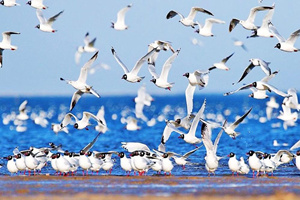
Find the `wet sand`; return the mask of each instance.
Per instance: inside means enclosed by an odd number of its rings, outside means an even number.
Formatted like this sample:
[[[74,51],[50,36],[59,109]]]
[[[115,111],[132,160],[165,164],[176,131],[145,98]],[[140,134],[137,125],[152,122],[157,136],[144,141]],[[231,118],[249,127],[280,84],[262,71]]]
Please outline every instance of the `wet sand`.
[[[299,177],[261,177],[253,179],[248,177],[233,177],[229,176],[215,177],[202,177],[154,176],[145,176],[141,177],[133,176],[128,177],[124,176],[87,176],[63,177],[39,175],[40,176],[16,176],[12,177],[8,176],[0,176],[0,199],[7,199],[11,198],[21,200],[33,199],[40,200],[53,199],[51,200],[66,199],[86,199],[90,200],[99,199],[104,199],[108,200],[113,199],[128,199],[133,200],[142,198],[147,200],[158,199],[174,200],[179,199],[198,199],[220,200],[234,199],[258,200],[262,199],[287,200],[299,199],[300,191],[300,181]]]

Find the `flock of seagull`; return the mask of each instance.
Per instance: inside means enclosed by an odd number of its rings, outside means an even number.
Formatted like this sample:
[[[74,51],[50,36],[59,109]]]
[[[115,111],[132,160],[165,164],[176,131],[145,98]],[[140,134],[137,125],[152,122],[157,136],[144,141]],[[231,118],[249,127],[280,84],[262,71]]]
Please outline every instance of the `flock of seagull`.
[[[129,175],[131,171],[138,172],[141,176],[151,169],[159,173],[162,171],[170,174],[174,166],[171,158],[179,165],[184,167],[188,163],[187,158],[199,149],[199,144],[203,144],[206,150],[205,167],[209,174],[215,173],[219,166],[219,160],[223,158],[217,155],[218,144],[223,132],[234,139],[241,134],[235,130],[254,108],[249,108],[241,117],[237,116],[235,122],[228,124],[226,119],[222,124],[207,120],[204,116],[206,105],[206,99],[195,115],[194,111],[193,99],[196,88],[203,89],[208,85],[209,77],[212,70],[229,70],[225,63],[235,54],[233,53],[219,62],[204,70],[197,70],[183,74],[188,80],[188,85],[185,92],[187,115],[183,118],[178,118],[174,120],[165,120],[166,124],[158,148],[151,150],[147,145],[136,142],[122,142],[122,148],[130,153],[130,157],[127,157],[125,152],[110,151],[106,152],[90,151],[100,135],[108,130],[104,117],[103,106],[96,115],[86,111],[82,112],[81,120],[71,112],[83,94],[91,94],[100,99],[100,95],[91,85],[87,84],[87,77],[92,65],[98,57],[98,49],[94,46],[96,39],[90,40],[87,32],[84,41],[85,46],[79,46],[75,55],[75,60],[77,64],[83,52],[95,54],[82,66],[77,80],[60,79],[73,87],[75,91],[70,102],[69,112],[65,114],[59,124],[52,124],[52,128],[55,133],[62,131],[68,132],[67,126],[71,124],[78,130],[85,129],[92,125],[90,120],[94,120],[96,124],[97,136],[88,144],[78,152],[70,152],[59,145],[49,143],[48,147],[37,148],[33,147],[24,150],[14,149],[13,154],[2,158],[7,160],[7,170],[13,174],[22,171],[40,171],[49,162],[56,172],[65,175],[74,174],[79,168],[83,170],[83,175],[88,174],[88,170],[98,173],[100,169],[111,172],[114,162],[113,155],[118,155],[120,159],[120,166]],[[124,72],[122,79],[132,83],[141,82],[145,77],[137,75],[142,67],[147,61],[149,73],[152,77],[151,81],[159,88],[171,90],[174,83],[168,81],[168,76],[173,63],[180,53],[180,49],[175,50],[169,41],[157,40],[148,45],[148,52],[143,55],[130,71],[119,57],[114,47],[110,48],[112,55]],[[299,105],[296,90],[292,88],[285,93],[267,82],[280,72],[271,70],[270,63],[258,58],[253,58],[245,69],[239,80],[234,85],[239,83],[255,68],[260,67],[266,76],[259,80],[244,85],[233,91],[225,93],[226,97],[242,90],[251,89],[253,93],[249,96],[256,99],[264,99],[268,98],[267,92],[272,92],[284,98],[282,105],[282,110],[277,118],[284,121],[285,126],[294,126],[298,118]],[[252,8],[247,20],[232,19],[229,25],[229,33],[239,24],[244,28],[253,31],[251,37],[276,37],[278,41],[274,48],[290,53],[300,51],[294,45],[300,34],[300,29],[293,32],[287,40],[281,36],[271,21],[275,10],[275,5],[270,6],[259,6]],[[229,153],[228,166],[232,173],[243,174],[248,174],[250,170],[258,173],[255,175],[272,173],[282,164],[290,163],[295,158],[297,167],[300,171],[300,150],[294,154],[290,151],[300,147],[299,141],[288,150],[281,150],[273,154],[251,150],[247,153],[249,156],[247,165],[243,157],[238,160],[234,152]],[[165,18],[170,20],[178,15],[180,19],[180,23],[187,27],[198,28],[196,32],[205,37],[213,37],[212,28],[213,24],[225,24],[221,19],[207,18],[203,27],[195,18],[198,13],[213,16],[212,12],[200,7],[192,7],[187,17],[174,10],[168,12]],[[57,32],[52,28],[53,22],[64,12],[62,11],[48,19],[43,17],[42,9],[47,9],[42,0],[32,0],[27,3],[36,9],[36,13],[40,23],[35,27],[45,32]],[[196,147],[183,155],[172,152],[166,151],[167,142],[172,132],[177,133],[181,139]],[[143,85],[135,98],[136,108],[136,118],[149,122],[147,118],[143,113],[143,107],[151,105],[152,97],[147,94]],[[132,6],[131,4],[117,12],[117,22],[112,22],[111,28],[122,32],[129,28],[125,23],[125,16]],[[3,33],[3,39],[0,45],[0,63],[2,68],[2,60],[3,50],[17,50],[16,46],[11,45],[11,35],[21,33],[8,31]],[[160,74],[158,74],[156,61],[160,52],[171,51],[172,55],[163,64]],[[19,109],[20,113],[17,117],[20,121],[29,119],[25,111],[27,100],[21,104]],[[255,16],[259,12],[267,12],[260,27],[254,24]],[[267,106],[267,117],[270,118],[273,108],[278,108],[278,104],[271,98]],[[125,126],[129,130],[139,129],[134,118]],[[3,0],[1,4],[8,7],[18,5],[15,0]],[[221,128],[213,143],[212,139],[212,129]],[[200,121],[201,123],[201,137],[196,137],[196,131]],[[296,108],[296,112],[291,111]]]

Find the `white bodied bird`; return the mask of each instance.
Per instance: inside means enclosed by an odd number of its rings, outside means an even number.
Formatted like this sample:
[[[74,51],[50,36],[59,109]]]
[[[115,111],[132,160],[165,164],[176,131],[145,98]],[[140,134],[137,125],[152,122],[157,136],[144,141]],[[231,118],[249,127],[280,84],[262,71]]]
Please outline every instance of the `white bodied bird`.
[[[143,151],[150,152],[150,150],[148,146],[142,143],[136,142],[121,142],[122,146],[121,147],[129,152],[139,151]]]
[[[53,22],[64,12],[62,11],[52,17],[48,19],[44,18],[42,11],[40,9],[36,9],[36,11],[37,17],[40,23],[41,24],[39,24],[34,28],[37,28],[41,30],[41,31],[48,32],[52,32],[54,33],[58,30],[53,29],[52,26]]]
[[[208,85],[209,77],[209,70],[204,71],[198,70],[194,71],[196,72],[190,73],[186,73],[182,75],[185,76],[188,78],[189,83],[185,91],[186,102],[187,108],[187,113],[188,115],[192,113],[193,107],[193,101],[194,93],[197,85],[199,87],[199,91]]]
[[[209,37],[213,37],[215,35],[212,32],[212,27],[214,23],[220,24],[224,24],[226,22],[218,19],[212,18],[207,18],[205,21],[205,23],[203,27],[197,20],[196,23],[198,25],[199,29],[198,28],[195,32],[203,36]]]
[[[180,22],[185,26],[191,26],[193,29],[197,24],[198,23],[194,22],[195,15],[196,17],[197,12],[202,12],[206,14],[214,16],[213,15],[213,14],[207,10],[206,10],[202,8],[196,7],[192,7],[188,16],[186,17],[185,17],[181,14],[178,12],[173,10],[169,11],[166,17],[168,19],[172,18],[177,15],[179,15],[181,19],[180,19],[179,23]]]
[[[18,171],[18,169],[16,165],[16,161],[14,157],[10,155],[8,157],[4,157],[7,159],[7,168],[8,170],[11,174],[19,172]]]
[[[60,125],[62,129],[63,128],[65,127],[69,124],[70,124],[72,118],[74,118],[76,122],[75,121],[74,128],[75,128],[79,130],[83,129],[87,129],[87,127],[91,125],[89,121],[91,118],[95,120],[99,126],[105,126],[101,120],[97,118],[94,114],[87,112],[83,112],[83,116],[82,119],[79,120],[75,115],[71,113],[67,113],[64,118]]]
[[[3,50],[17,50],[18,48],[17,46],[11,45],[11,35],[14,34],[21,34],[18,32],[13,32],[9,31],[7,32],[3,32],[2,35],[2,41],[0,43],[0,67],[2,67],[3,59]]]
[[[113,24],[110,26],[116,30],[127,30],[128,28],[128,27],[125,23],[125,15],[132,6],[132,4],[129,4],[131,5],[127,5],[124,9],[123,7],[117,14],[117,21],[115,22],[110,22]]]
[[[259,93],[255,93],[260,95],[255,96],[255,94],[252,94],[249,96],[258,99],[263,99],[269,97],[266,95],[266,91],[272,91],[279,95],[283,97],[289,97],[290,95],[283,92],[279,90],[273,86],[267,83],[267,82],[279,72],[275,71],[269,76],[264,77],[261,81],[257,81],[243,86],[234,91],[224,93],[224,96],[230,95],[235,93],[241,90],[254,88],[254,89],[258,90],[255,92],[261,92]]]
[[[267,105],[266,110],[267,119],[270,120],[272,116],[273,109],[278,109],[279,107],[279,105],[276,101],[275,97],[273,95],[268,102],[265,104]]]
[[[174,166],[171,160],[170,159],[174,154],[175,153],[168,152],[166,154],[165,152],[162,156],[161,163],[162,161],[162,169],[165,173],[165,176],[168,172],[170,176],[171,174],[171,172]]]
[[[123,153],[125,152],[119,152],[118,155],[120,158],[120,164],[121,168],[125,171],[127,176],[129,176],[131,171],[132,171],[131,161],[129,157],[128,159],[127,156]]]
[[[61,125],[60,124],[52,123],[51,126],[51,128],[55,134],[58,134],[58,132],[62,132],[60,131],[67,133],[68,135],[69,132],[67,127],[61,128]]]
[[[284,104],[280,105],[282,106],[282,111],[280,111],[280,115],[277,116],[277,118],[283,120],[284,122],[288,122],[290,121],[294,122],[297,121],[298,117],[298,113],[296,112],[291,112],[291,108],[287,106]]]
[[[70,80],[66,80],[62,78],[60,78],[60,80],[65,81],[69,84],[73,86],[77,91],[73,94],[70,106],[70,111],[72,110],[82,95],[85,93],[93,94],[95,96],[99,98],[100,96],[92,87],[86,83],[88,72],[89,69],[96,59],[98,55],[98,52],[96,52],[90,60],[86,63],[85,63],[81,69],[80,74],[77,80],[75,81]]]
[[[198,147],[186,153],[182,156],[178,157],[180,156],[173,155],[172,158],[176,161],[174,162],[178,165],[181,165],[183,169],[185,169],[185,165],[189,163],[190,162],[186,160],[187,158],[200,148],[201,147]]]
[[[19,120],[27,120],[29,117],[27,114],[26,106],[28,102],[29,101],[25,100],[20,104],[19,109],[19,114],[15,117]]]
[[[297,92],[296,89],[292,88],[291,88],[289,89],[288,90],[288,95],[289,93],[290,97],[286,98],[283,100],[283,104],[292,109],[296,109],[298,112],[300,109],[300,104],[298,102]]]
[[[205,163],[205,167],[208,172],[208,174],[212,173],[215,174],[215,172],[217,169],[219,165],[219,161],[222,157],[217,156],[217,149],[219,141],[222,135],[223,129],[219,132],[213,144],[212,141],[212,133],[210,125],[205,124],[207,123],[202,123],[201,132],[202,140],[204,145],[206,149]]]
[[[143,110],[144,106],[150,106],[152,101],[154,101],[153,97],[149,94],[146,92],[146,88],[145,85],[142,85],[138,90],[137,95],[138,96],[134,98],[135,106],[135,114],[136,118],[141,119],[144,121],[148,121],[148,118],[144,115]]]
[[[137,75],[141,68],[143,64],[156,50],[157,49],[153,49],[144,56],[137,61],[137,62],[131,71],[128,70],[128,69],[122,62],[117,55],[116,52],[112,46],[112,48],[111,50],[114,57],[118,63],[122,68],[125,74],[122,77],[122,79],[126,80],[126,81],[134,83],[136,82],[140,82],[144,77],[140,77]]]
[[[240,40],[236,38],[232,38],[233,42],[234,40],[234,45],[242,48],[243,50],[248,51],[247,47],[246,46],[243,41]]]
[[[83,55],[81,54],[85,52],[92,53],[98,51],[98,49],[94,47],[94,43],[95,45],[96,38],[95,38],[92,40],[90,40],[89,36],[89,32],[87,32],[84,39],[84,44],[85,44],[84,46],[80,46],[78,47],[76,52],[75,55],[75,60],[76,64],[79,64],[81,55]]]
[[[134,131],[142,129],[140,128],[142,127],[138,126],[137,122],[138,122],[136,118],[130,116],[126,119],[126,123],[127,123],[125,127],[128,131]]]
[[[256,37],[269,37],[273,38],[274,36],[274,35],[271,31],[269,27],[269,26],[271,23],[272,18],[275,10],[275,4],[272,5],[273,9],[270,9],[268,12],[265,16],[262,22],[262,25],[256,29],[254,29],[252,35],[247,37],[247,38]]]
[[[267,62],[263,60],[255,58],[253,58],[249,60],[251,62],[248,67],[246,67],[241,77],[238,81],[237,83],[241,82],[251,71],[253,68],[259,66],[266,75],[269,76],[271,75],[271,69],[269,67],[270,62]]]
[[[168,58],[164,64],[162,68],[161,74],[159,76],[156,72],[155,66],[150,64],[149,63],[148,68],[153,78],[151,81],[152,82],[157,86],[161,88],[170,90],[174,83],[169,83],[167,79],[168,79],[168,75],[170,70],[172,66],[172,64],[180,51],[180,49],[179,49]]]
[[[190,144],[197,144],[202,142],[202,140],[201,138],[197,138],[195,134],[196,134],[196,130],[199,123],[200,118],[202,118],[206,105],[206,101],[205,99],[201,107],[193,120],[193,121],[190,128],[188,133],[185,133],[181,131],[174,128],[173,130],[181,135],[178,137],[182,139],[186,142]]]
[[[2,5],[7,7],[20,6],[20,4],[16,3],[16,0],[2,0],[0,3]]]
[[[258,28],[257,27],[254,23],[255,18],[258,11],[261,11],[273,9],[273,7],[267,6],[258,6],[251,9],[248,18],[245,20],[240,20],[235,18],[231,20],[229,27],[229,32],[231,32],[235,27],[238,23],[242,25],[245,29],[249,30],[253,30]]]
[[[167,41],[158,40],[154,41],[155,42],[149,44],[148,47],[148,52],[149,52],[154,49],[158,50],[156,51],[152,54],[148,60],[148,64],[149,63],[155,66],[155,63],[156,61],[160,50],[165,50],[163,51],[171,50],[174,54],[175,52],[175,51],[171,45],[171,43]]]
[[[294,47],[294,45],[300,34],[300,29],[299,29],[292,33],[288,39],[287,40],[281,36],[275,27],[276,26],[270,25],[270,29],[274,34],[277,39],[278,39],[279,43],[276,44],[274,48],[277,48],[283,51],[288,52],[298,52],[299,50],[298,48]]]
[[[232,57],[234,53],[232,53],[232,54],[223,59],[222,60],[222,61],[218,63],[214,63],[213,66],[208,69],[210,71],[214,69],[219,69],[228,71],[230,69],[225,65],[228,60]]]
[[[246,164],[243,157],[240,157],[240,162],[239,160],[240,164],[240,171],[239,169],[238,173],[243,174],[248,174],[250,170],[249,166]]]
[[[236,154],[232,152],[231,151],[229,155],[226,155],[229,157],[228,164],[229,169],[232,171],[232,175],[233,177],[235,172],[236,173],[238,177],[239,170],[240,172],[241,164],[240,166],[240,161],[237,160],[236,155]]]
[[[253,179],[254,177],[255,170],[257,172],[256,176],[258,177],[260,169],[262,168],[263,164],[259,158],[257,157],[256,152],[255,152],[252,150],[251,150],[246,154],[249,155],[248,161],[249,163],[249,165],[253,172]]]
[[[27,2],[27,4],[34,8],[39,9],[46,9],[49,7],[43,4],[43,0],[31,0]]]

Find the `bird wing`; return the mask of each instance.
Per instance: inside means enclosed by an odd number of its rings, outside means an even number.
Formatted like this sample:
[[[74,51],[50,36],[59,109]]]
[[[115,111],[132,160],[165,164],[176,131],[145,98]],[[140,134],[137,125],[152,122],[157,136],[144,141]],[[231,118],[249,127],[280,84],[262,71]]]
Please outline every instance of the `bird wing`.
[[[212,28],[213,23],[223,24],[226,22],[218,19],[212,18],[207,18],[205,21],[205,23],[203,27],[201,28],[211,30]]]
[[[24,112],[26,108],[27,102],[28,104],[27,100],[26,100],[22,102],[19,107],[19,112]]]
[[[105,113],[104,106],[100,106],[102,107],[98,110],[96,117],[99,119],[105,124],[105,120],[104,115]]]
[[[270,31],[273,33],[280,43],[283,42],[287,41],[285,39],[285,38],[282,37],[277,30],[275,26],[273,26],[270,22],[269,27]]]
[[[300,147],[300,140],[296,142],[290,149],[291,151]]]
[[[298,38],[300,34],[300,29],[296,30],[298,31],[293,32],[290,36],[286,41],[288,43],[294,45],[294,44]]]
[[[75,94],[73,94],[69,110],[72,111],[72,110],[75,106],[78,101],[81,97],[83,93],[82,91],[78,90],[75,92],[73,93]]]
[[[252,110],[252,106],[243,116],[238,119],[232,124],[230,126],[233,130],[244,120],[251,111]]]
[[[11,44],[11,34],[20,34],[20,32],[3,32],[2,34],[3,38],[2,43]]]
[[[296,108],[298,111],[297,105],[298,107],[298,101],[297,92],[294,88],[290,88],[289,90],[288,88],[288,93],[290,96],[288,99],[289,102],[295,106],[295,110]]]
[[[184,154],[182,157],[186,159],[187,158],[201,147],[198,147]]]
[[[170,127],[172,126],[173,126],[173,125],[167,122],[162,135],[161,142],[163,144],[165,144],[168,140],[170,136],[173,131],[174,130]]]
[[[169,12],[166,17],[166,19],[168,19],[172,18],[177,15],[179,15],[182,20],[184,17],[183,15],[176,11],[172,10],[170,11]]]
[[[91,42],[88,43],[89,48],[90,47],[94,47],[94,46],[96,39],[95,37]]]
[[[84,39],[84,44],[87,45],[90,43],[89,32],[87,32]]]
[[[193,20],[194,20],[195,17],[197,12],[201,12],[205,13],[209,15],[213,15],[212,16],[214,15],[209,11],[202,8],[196,7],[192,7],[188,16],[187,17],[188,19]]]
[[[113,47],[112,46],[111,50],[114,57],[118,63],[122,68],[124,72],[124,73],[128,73],[129,71],[127,67],[126,67],[124,63],[123,65],[123,63],[117,55],[117,54]]]
[[[65,11],[62,11],[57,14],[48,19],[48,21],[46,21],[50,24],[51,24]]]
[[[255,18],[257,13],[257,11],[261,11],[269,9],[273,9],[273,7],[267,6],[259,6],[255,7],[251,9],[248,17],[247,20],[248,21],[251,23],[254,23]]]
[[[216,154],[219,141],[222,135],[223,131],[223,129],[221,129],[216,138],[214,142],[213,150],[215,154]],[[226,123],[226,122],[227,121],[223,122]]]
[[[88,152],[93,146],[97,140],[101,133],[100,131],[95,138],[94,138],[92,142],[88,143],[82,150],[84,153]]]
[[[252,87],[253,87],[253,83],[249,83],[251,84],[245,85],[243,86],[234,91],[228,92],[223,94],[225,95],[223,96],[227,96],[235,93],[241,90],[248,89]]]
[[[38,19],[41,25],[42,24],[46,24],[47,22],[47,21],[44,17],[42,11],[40,9],[36,9],[36,14]]]
[[[225,64],[234,54],[233,52],[232,54],[223,59],[221,62]]]
[[[196,86],[193,86],[190,84],[189,83],[185,91],[186,102],[187,108],[187,114],[191,114],[193,110],[193,101],[194,93]]]
[[[122,8],[117,14],[117,22],[119,22],[125,24],[125,15],[127,12],[132,6],[132,4],[129,5],[128,5],[124,8]]]
[[[83,112],[83,116],[81,120],[87,123],[88,124],[90,123],[88,123],[90,119],[91,118],[98,122],[99,125],[99,123],[103,125],[103,122],[93,114],[89,112]]]
[[[246,67],[241,77],[238,81],[237,83],[241,82],[250,72],[255,66],[256,65],[253,65],[252,61],[247,68]]]
[[[160,78],[158,77],[160,76],[156,73],[156,69],[155,66],[151,63],[148,64],[148,69],[150,73],[152,76],[153,77],[156,79]]]
[[[171,68],[173,62],[179,53],[180,51],[180,49],[179,49],[169,57],[164,64],[160,75],[160,78],[166,81],[167,81],[168,75]]]
[[[129,152],[133,152],[138,150],[142,150],[150,152],[150,150],[147,145],[143,144],[144,143],[132,142],[121,142],[122,146],[122,148],[123,148]]]
[[[269,75],[265,76],[262,80],[261,78],[261,82],[265,82],[266,83],[276,75],[278,74],[278,71],[273,72],[271,75]]]
[[[87,76],[88,74],[88,70],[89,70],[91,66],[97,58],[98,54],[98,50],[91,58],[87,63],[85,63],[81,69],[80,74],[77,81],[84,83],[86,83]]]
[[[267,83],[263,82],[262,81],[262,85],[266,87],[270,90],[283,97],[289,97],[290,95],[283,92],[279,90],[273,86]]]
[[[229,32],[231,32],[239,22],[240,20],[233,18],[230,22],[229,28]]]
[[[147,54],[138,60],[135,65],[131,71],[131,73],[137,75],[139,71],[141,68],[141,67],[146,60],[158,49],[156,48],[152,49],[149,53],[148,51]]]
[[[274,9],[270,9],[267,13],[263,19],[261,27],[268,29],[269,27],[269,23],[270,25],[275,9],[274,10],[275,6],[276,5],[272,6],[273,8]]]
[[[201,107],[193,120],[192,124],[191,125],[190,129],[188,133],[190,135],[195,136],[196,131],[200,118],[202,118],[206,105],[206,99],[205,99]]]
[[[259,59],[259,63],[261,68],[264,72],[266,75],[271,75],[271,70],[268,65],[269,65],[269,63],[264,61],[264,60]]]
[[[75,118],[76,121],[78,121],[77,117],[71,113],[67,113],[64,117],[63,121],[61,122],[60,127],[63,128],[67,126],[71,121],[72,117]]]
[[[205,147],[207,152],[211,151],[212,149],[213,151],[213,144],[211,140],[211,136],[212,134],[210,126],[209,127],[206,123],[202,123],[201,129],[201,133],[202,141]]]
[[[295,157],[294,156],[290,151],[286,150],[279,150],[275,155],[274,157],[274,161],[278,162],[283,154],[286,154],[291,157]]]

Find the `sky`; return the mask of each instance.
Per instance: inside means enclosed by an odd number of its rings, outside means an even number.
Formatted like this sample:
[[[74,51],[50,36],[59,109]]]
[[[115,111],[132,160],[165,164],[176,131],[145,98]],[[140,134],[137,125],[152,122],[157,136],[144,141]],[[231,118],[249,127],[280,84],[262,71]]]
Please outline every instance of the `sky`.
[[[275,2],[276,6],[272,22],[284,38],[288,38],[290,34],[300,28],[300,21],[296,17],[300,10],[300,0],[264,0],[262,4],[255,0],[191,0],[187,1],[173,0],[131,0],[68,0],[58,1],[44,0],[44,4],[50,8],[43,10],[44,17],[49,18],[63,10],[63,14],[54,22],[53,27],[59,31],[55,33],[46,33],[34,28],[39,23],[36,14],[35,9],[26,4],[26,1],[16,0],[22,6],[10,7],[0,6],[0,31],[14,31],[22,33],[11,37],[12,44],[19,47],[16,51],[4,50],[3,66],[0,70],[0,96],[53,95],[71,95],[76,90],[64,82],[60,81],[60,77],[77,81],[81,66],[91,58],[93,54],[89,53],[82,55],[79,66],[75,62],[74,56],[78,46],[82,45],[85,34],[89,32],[91,38],[97,37],[95,45],[99,50],[99,55],[94,64],[104,63],[110,66],[110,70],[101,69],[88,76],[87,82],[102,96],[135,94],[140,86],[145,84],[149,93],[162,95],[183,94],[189,81],[182,75],[187,72],[192,72],[199,69],[207,69],[232,53],[235,53],[227,63],[230,71],[215,70],[211,72],[208,86],[199,93],[222,93],[234,90],[245,84],[262,79],[265,75],[259,68],[255,68],[240,84],[234,86],[231,84],[239,79],[243,71],[249,64],[249,58],[258,58],[271,62],[270,67],[272,71],[279,70],[279,74],[268,83],[285,92],[290,88],[300,89],[300,53],[286,53],[274,48],[278,41],[274,38],[257,38],[245,39],[252,32],[239,25],[229,34],[228,28],[231,18],[246,19],[252,7],[263,5],[270,6]],[[131,69],[139,59],[147,53],[148,45],[156,40],[171,41],[174,49],[181,49],[170,70],[168,81],[175,83],[171,91],[158,88],[151,81],[151,76],[145,63],[138,74],[146,77],[141,83],[130,83],[121,79],[123,71],[111,54],[111,47],[114,47],[121,60]],[[204,37],[195,33],[191,27],[186,27],[179,23],[179,15],[167,20],[166,15],[171,10],[175,10],[187,16],[192,6],[205,8],[213,13],[215,18],[225,20],[226,24],[214,24],[213,29],[214,37]],[[125,21],[130,29],[123,31],[118,31],[111,28],[111,21],[116,21],[118,10],[132,3],[132,7],[127,13]],[[161,52],[156,63],[158,73],[171,52]],[[241,48],[233,45],[233,37],[243,41],[248,49],[247,53]],[[206,18],[211,16],[198,12],[195,19],[203,24]],[[262,11],[257,14],[255,24],[260,25],[264,16],[268,12]],[[195,45],[191,42],[193,38],[197,39],[201,45]],[[300,40],[295,43],[296,47],[300,48]]]

